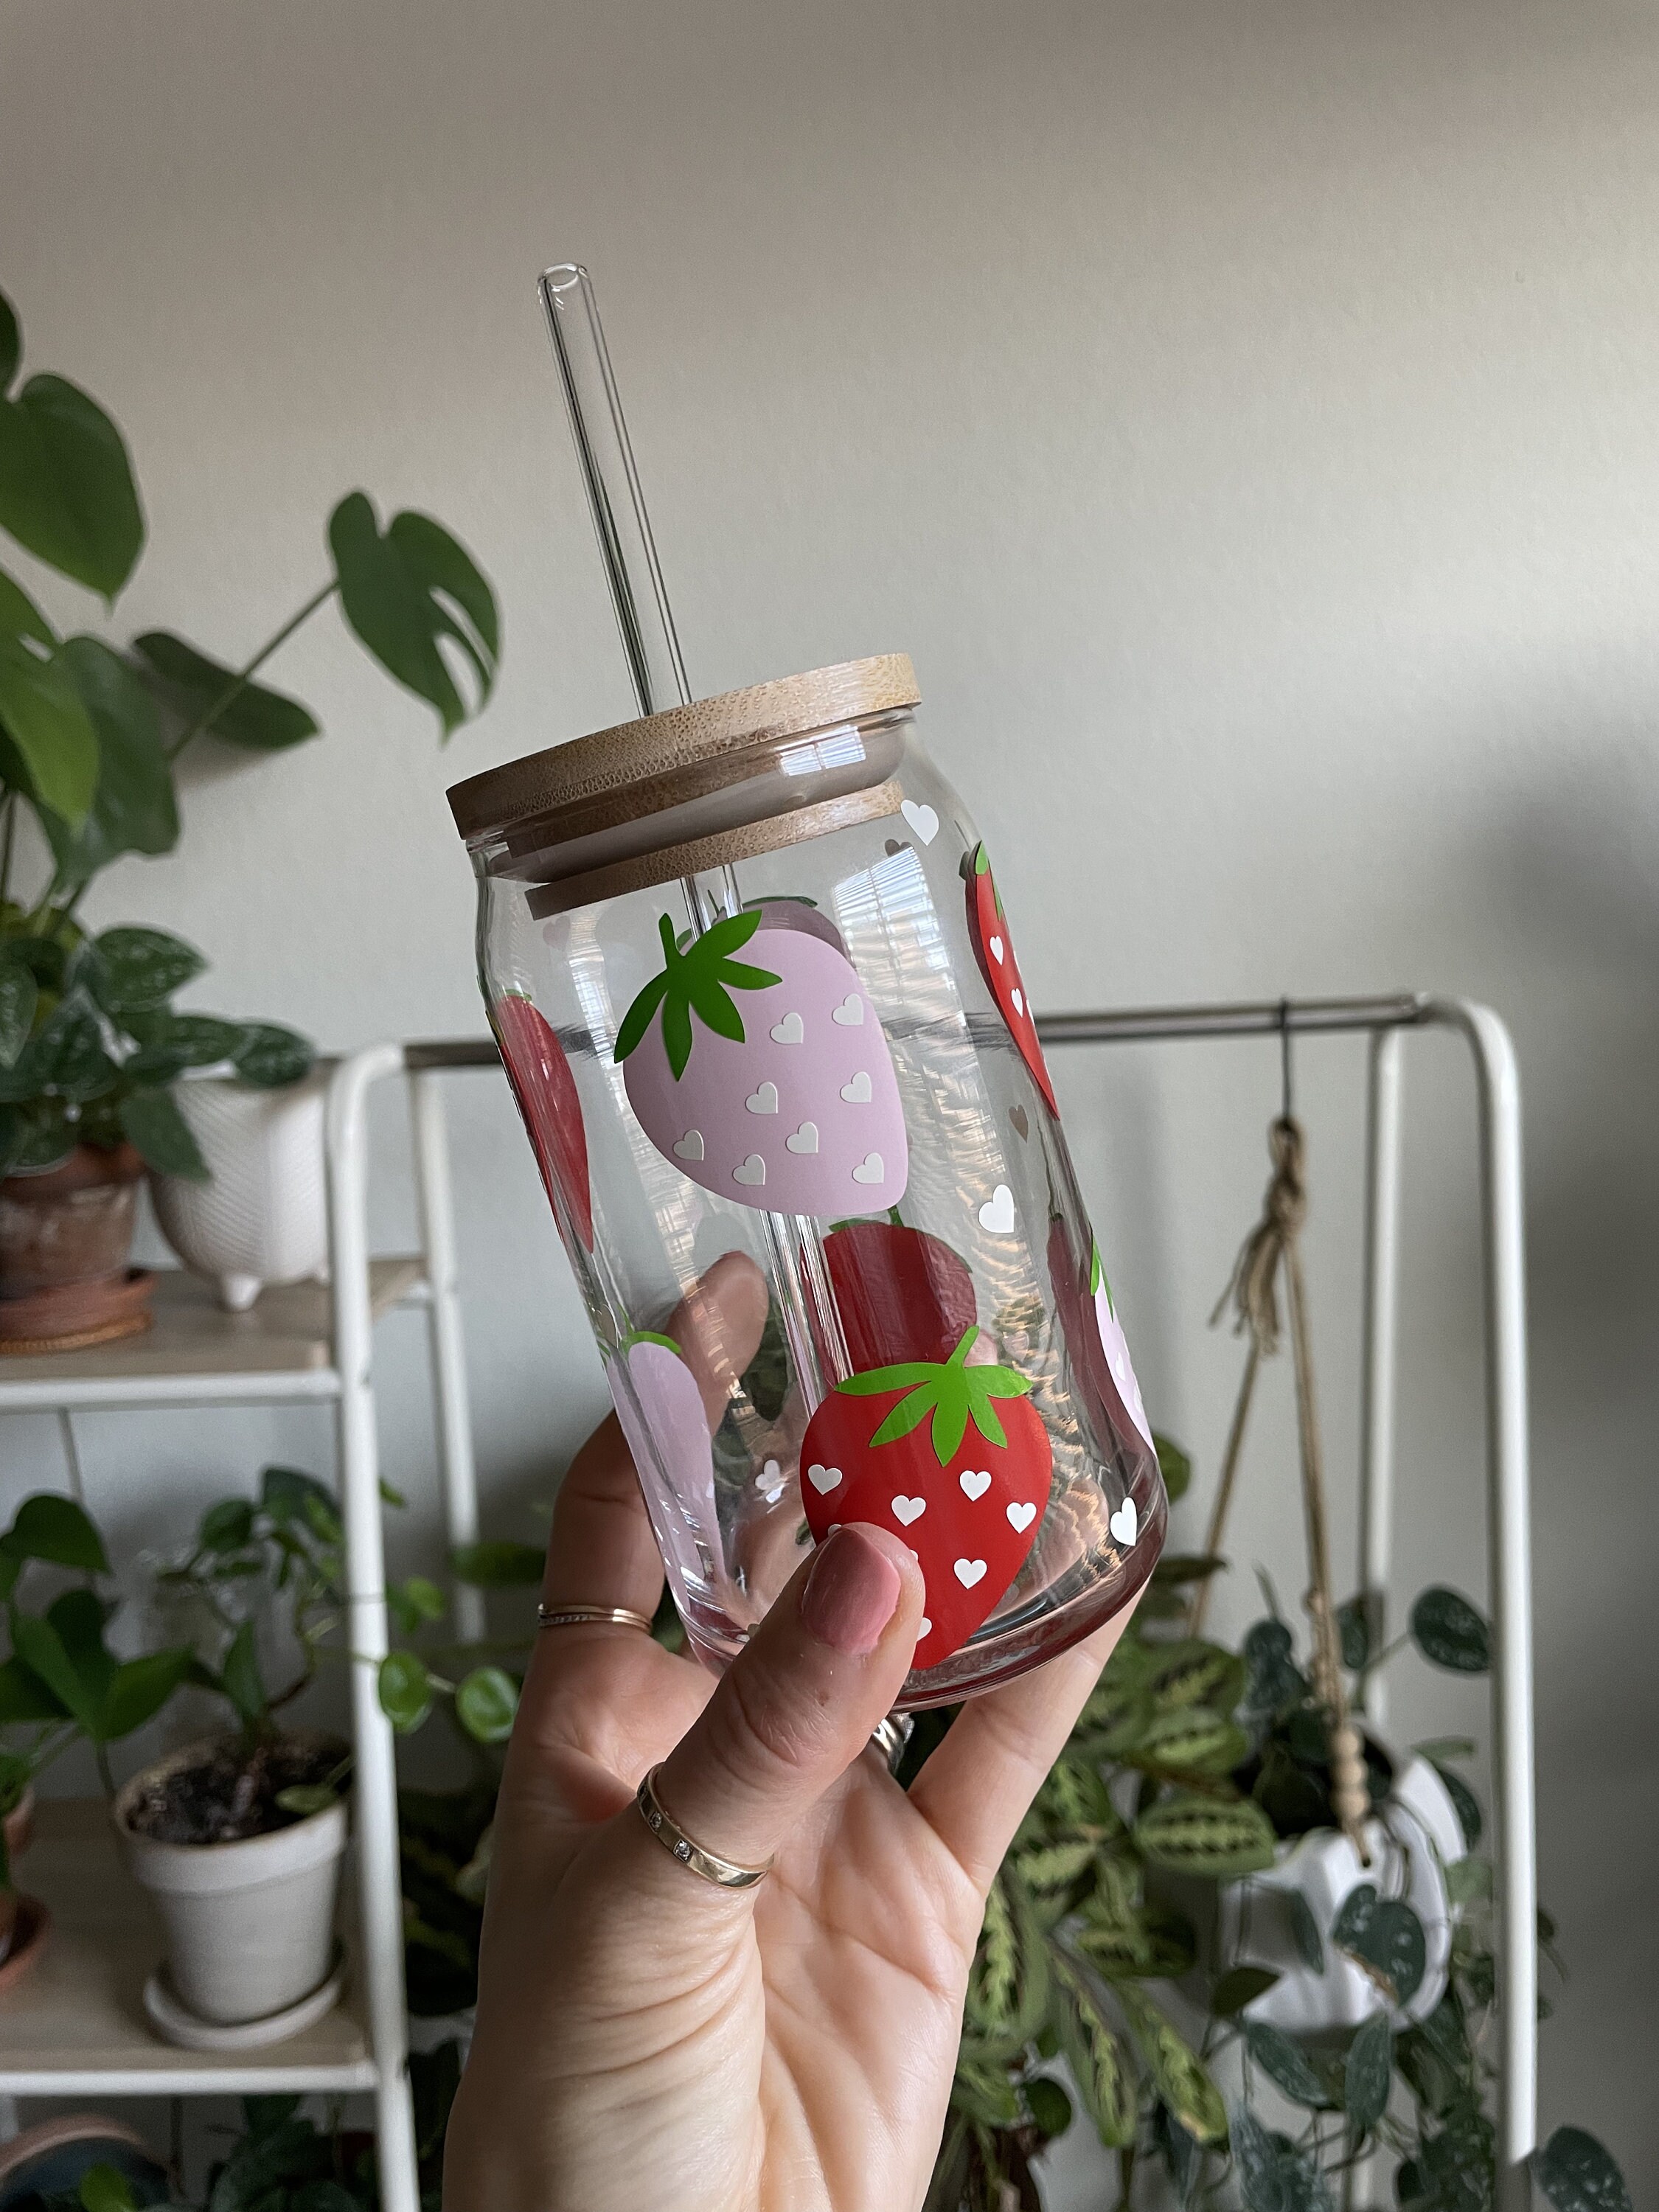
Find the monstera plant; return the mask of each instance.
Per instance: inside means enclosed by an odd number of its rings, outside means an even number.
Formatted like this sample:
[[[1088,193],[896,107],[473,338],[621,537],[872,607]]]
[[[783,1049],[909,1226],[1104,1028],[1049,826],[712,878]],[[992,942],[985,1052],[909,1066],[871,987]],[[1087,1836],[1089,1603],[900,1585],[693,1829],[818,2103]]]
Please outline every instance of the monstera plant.
[[[435,711],[444,739],[488,700],[500,655],[500,623],[493,590],[461,544],[428,515],[401,511],[383,527],[369,497],[359,489],[342,498],[327,521],[327,572],[255,651],[234,665],[170,629],[149,629],[123,641],[82,629],[64,635],[19,579],[0,565],[0,1172],[51,1165],[78,1139],[108,1151],[125,1135],[153,1165],[175,1174],[201,1171],[195,1147],[166,1091],[185,1069],[222,1065],[253,1085],[289,1081],[306,1072],[310,1052],[289,1031],[169,1012],[167,997],[203,964],[199,957],[154,933],[118,930],[89,940],[75,918],[90,881],[122,855],[168,854],[180,835],[176,764],[201,739],[253,754],[278,752],[319,735],[319,720],[301,702],[254,680],[277,650],[331,602],[380,667]],[[112,610],[132,575],[146,539],[144,513],[124,437],[87,392],[55,373],[20,377],[23,343],[15,312],[0,294],[0,527],[30,556]]]

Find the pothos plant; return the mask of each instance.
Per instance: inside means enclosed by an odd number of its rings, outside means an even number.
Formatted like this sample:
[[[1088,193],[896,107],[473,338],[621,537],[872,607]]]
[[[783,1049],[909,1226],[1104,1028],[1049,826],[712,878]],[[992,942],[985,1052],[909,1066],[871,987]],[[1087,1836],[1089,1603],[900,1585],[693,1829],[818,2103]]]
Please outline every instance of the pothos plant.
[[[106,1632],[117,1605],[106,1593],[111,1571],[103,1539],[86,1511],[71,1498],[44,1492],[24,1499],[0,1541],[0,1601],[3,1601],[9,1652],[0,1662],[0,1820],[15,1810],[34,1779],[78,1741],[90,1744],[107,1789],[112,1787],[106,1748],[150,1720],[173,1694],[190,1668],[191,1653],[183,1645],[122,1661],[111,1651]],[[0,1832],[0,1893],[10,1890],[11,1874],[3,1834]],[[42,1583],[55,1587],[49,1601],[27,1601]]]
[[[1119,2206],[1137,2203],[1145,2168],[1156,2163],[1181,2205],[1244,2205],[1251,2212],[1330,2212],[1352,2166],[1374,2147],[1393,2154],[1401,2212],[1479,2212],[1494,2201],[1496,2142],[1486,2110],[1496,1990],[1491,1863],[1479,1853],[1484,1822],[1477,1797],[1448,1763],[1474,1752],[1470,1741],[1443,1740],[1418,1747],[1438,1767],[1458,1813],[1467,1851],[1443,1872],[1457,1917],[1447,1986],[1431,2013],[1414,2025],[1401,2012],[1425,1977],[1425,1934],[1412,1907],[1360,1884],[1325,1929],[1302,1899],[1291,1913],[1305,1964],[1319,1972],[1330,1949],[1352,1957],[1377,1989],[1377,2010],[1353,2033],[1304,2040],[1249,2016],[1277,1975],[1216,1954],[1217,1892],[1269,1868],[1281,1841],[1332,1824],[1327,1728],[1276,1603],[1235,1650],[1181,1632],[1184,1590],[1224,1567],[1218,1559],[1167,1556],[1015,1840],[991,1891],[974,1965],[951,2109],[927,2212],[1041,2212],[1033,2156],[1073,2122],[1072,2095],[1052,2069],[1062,2054],[1090,2124],[1120,2159]],[[1486,1668],[1485,1620],[1458,1592],[1436,1588],[1419,1598],[1401,1644],[1374,1651],[1359,1605],[1343,1608],[1343,1651],[1358,1713],[1374,1671],[1407,1642],[1431,1664],[1468,1675]],[[1630,2205],[1616,2163],[1593,2136],[1563,2128],[1534,2162],[1537,2181],[1559,2212]],[[1166,1486],[1178,1498],[1190,1474],[1183,1454],[1158,1441]],[[1388,1794],[1386,1756],[1368,1746],[1373,1802]],[[945,1723],[919,1728],[909,1757],[918,1762]],[[1553,1926],[1540,1914],[1540,1944],[1553,1960]]]
[[[493,590],[461,544],[428,516],[404,510],[382,528],[368,496],[355,490],[336,506],[326,527],[331,572],[254,652],[234,667],[170,630],[149,629],[115,644],[86,632],[63,636],[16,577],[0,566],[0,1172],[58,1157],[67,1135],[106,1146],[127,1135],[155,1167],[187,1175],[204,1171],[167,1088],[185,1068],[223,1063],[256,1085],[295,1079],[309,1054],[288,1031],[169,1013],[165,1002],[202,963],[155,932],[108,932],[89,945],[74,916],[92,878],[124,854],[166,854],[180,834],[174,770],[182,754],[205,737],[251,753],[279,752],[317,735],[320,725],[307,706],[254,680],[276,652],[331,600],[378,665],[436,711],[444,738],[488,700],[500,659],[500,622]],[[131,577],[145,540],[145,520],[125,440],[109,415],[81,387],[52,373],[17,382],[23,345],[15,312],[0,295],[0,527],[36,560],[112,606]]]

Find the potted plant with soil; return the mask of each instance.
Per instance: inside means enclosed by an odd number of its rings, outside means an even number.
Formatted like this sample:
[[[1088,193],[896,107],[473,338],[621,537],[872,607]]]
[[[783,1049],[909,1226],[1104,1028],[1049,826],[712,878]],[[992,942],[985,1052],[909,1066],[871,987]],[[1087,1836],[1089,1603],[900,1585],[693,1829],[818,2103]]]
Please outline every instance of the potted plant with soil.
[[[15,927],[15,911],[0,906],[0,1349],[74,1348],[131,1334],[147,1327],[152,1275],[127,1268],[138,1182],[147,1169],[194,1183],[207,1178],[209,1169],[177,1100],[187,1071],[220,1066],[232,1072],[238,1089],[254,1097],[299,1083],[313,1066],[310,1044],[285,1027],[174,1010],[173,995],[205,969],[203,956],[179,939],[155,929],[119,927],[88,937],[65,912]]]
[[[5,1603],[9,1650],[0,1663],[0,1987],[26,1971],[44,1942],[50,1919],[44,1905],[14,1887],[11,1861],[26,1838],[34,1780],[77,1741],[91,1744],[107,1790],[111,1785],[106,1748],[153,1718],[182,1681],[192,1659],[187,1648],[172,1648],[122,1662],[110,1651],[105,1633],[116,1606],[100,1591],[110,1569],[101,1536],[84,1510],[72,1499],[44,1492],[25,1498],[0,1541],[0,1600]],[[31,1608],[25,1599],[44,1581],[60,1584],[49,1601]]]
[[[0,1169],[12,1207],[57,1208],[91,1244],[79,1278],[120,1285],[137,1176],[149,1169],[165,1231],[188,1265],[220,1279],[227,1304],[249,1303],[262,1280],[291,1280],[315,1272],[322,1259],[320,1098],[301,1081],[311,1061],[289,1032],[173,1016],[166,1042],[118,1025],[126,1012],[156,1014],[161,1001],[111,1007],[84,983],[76,911],[94,877],[125,854],[167,854],[179,836],[176,763],[202,741],[253,756],[277,753],[319,735],[319,723],[303,703],[254,680],[273,654],[331,601],[380,667],[435,711],[444,738],[488,701],[500,656],[500,621],[493,590],[460,543],[428,515],[404,511],[382,526],[361,489],[339,501],[327,520],[328,574],[252,654],[233,667],[169,630],[149,629],[122,643],[61,632],[16,579],[0,567]],[[112,607],[132,574],[146,538],[143,507],[121,430],[88,394],[61,376],[36,374],[18,384],[23,341],[15,311],[0,295],[0,528],[44,565]],[[125,1066],[123,1042],[155,1057],[131,1070],[137,1104],[126,1102],[96,1056]]]
[[[172,2039],[203,2048],[250,2047],[293,2033],[332,2006],[341,1982],[333,1921],[348,1821],[343,1790],[350,1768],[350,1748],[336,1736],[284,1727],[278,1717],[315,1679],[322,1644],[341,1619],[342,1524],[331,1495],[313,1478],[289,1468],[266,1468],[257,1500],[228,1498],[207,1510],[188,1556],[159,1577],[162,1596],[205,1623],[186,1679],[223,1699],[236,1723],[229,1732],[188,1746],[133,1777],[116,1796],[113,1814],[134,1877],[155,1897],[167,1935],[167,1964],[145,1990],[152,2021]],[[271,1688],[259,1651],[254,1602],[264,1592],[276,1599],[299,1657],[288,1680]]]

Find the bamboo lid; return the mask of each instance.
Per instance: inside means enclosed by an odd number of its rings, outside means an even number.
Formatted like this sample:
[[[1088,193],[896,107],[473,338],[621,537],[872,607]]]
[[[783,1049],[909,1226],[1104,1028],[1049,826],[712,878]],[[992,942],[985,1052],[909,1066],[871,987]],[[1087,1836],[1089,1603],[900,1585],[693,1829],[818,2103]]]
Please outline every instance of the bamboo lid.
[[[640,718],[561,744],[469,778],[447,792],[457,829],[469,843],[501,835],[534,819],[538,824],[538,842],[554,844],[590,835],[720,787],[745,773],[741,756],[752,750],[860,719],[915,706],[921,697],[908,655],[891,654],[853,661],[760,684]]]

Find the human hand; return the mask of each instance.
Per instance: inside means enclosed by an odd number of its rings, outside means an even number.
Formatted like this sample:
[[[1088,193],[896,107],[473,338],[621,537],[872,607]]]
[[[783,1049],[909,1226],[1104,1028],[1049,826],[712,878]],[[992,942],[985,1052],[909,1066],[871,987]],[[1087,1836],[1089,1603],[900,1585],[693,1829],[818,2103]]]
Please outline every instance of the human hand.
[[[447,2131],[446,2212],[906,2212],[921,2203],[939,2144],[984,1899],[1003,1855],[1128,1617],[1018,1682],[969,1702],[905,1793],[869,1741],[908,1672],[922,1609],[921,1577],[908,1547],[879,1527],[848,1524],[803,1563],[724,1679],[622,1625],[586,1624],[543,1634],[526,1679],[498,1805],[481,1961],[477,2033]],[[655,1610],[664,1578],[632,1463],[613,1416],[579,1453],[560,1490],[550,1547],[544,1601]],[[765,1285],[750,1261],[728,1255],[672,1331],[698,1367],[712,1423],[724,1401],[724,1376],[748,1364],[765,1316]],[[658,1795],[672,1820],[708,1850],[745,1865],[776,1863],[757,1888],[725,1890],[683,1867],[649,1832],[632,1801],[642,1775],[661,1760]]]

